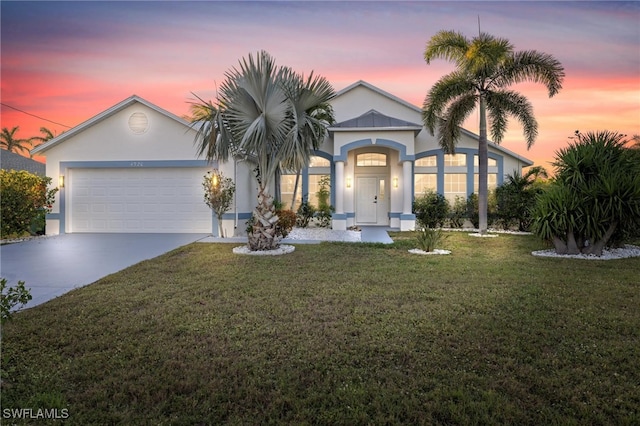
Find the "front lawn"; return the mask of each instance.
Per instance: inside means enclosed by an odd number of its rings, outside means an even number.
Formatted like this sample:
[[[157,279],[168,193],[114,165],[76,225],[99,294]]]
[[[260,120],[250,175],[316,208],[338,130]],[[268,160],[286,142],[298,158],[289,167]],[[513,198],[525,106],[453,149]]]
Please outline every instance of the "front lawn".
[[[477,239],[462,233],[451,233],[442,247],[453,251],[449,256],[416,256],[406,251],[417,246],[413,234],[396,232],[392,246],[337,242],[299,246],[285,257],[232,255],[233,244],[193,244],[127,269],[18,315],[2,329],[2,415],[7,408],[68,408],[67,424],[329,424],[333,425],[382,424],[640,424],[640,258],[606,261],[594,261],[532,257],[530,251],[544,248],[535,237],[502,235],[497,238]]]

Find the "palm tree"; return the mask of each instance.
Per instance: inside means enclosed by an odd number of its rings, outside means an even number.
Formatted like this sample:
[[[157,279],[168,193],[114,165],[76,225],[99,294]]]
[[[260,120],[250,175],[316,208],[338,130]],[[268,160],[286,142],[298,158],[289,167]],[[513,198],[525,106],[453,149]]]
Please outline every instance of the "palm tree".
[[[285,90],[294,107],[294,131],[292,135],[294,139],[290,154],[281,162],[281,167],[286,170],[296,171],[296,181],[294,187],[294,191],[290,207],[293,211],[301,170],[309,165],[313,149],[317,151],[327,135],[328,126],[335,122],[335,117],[329,101],[333,98],[335,91],[327,79],[321,76],[314,76],[312,71],[307,80],[287,67],[283,67],[280,71]]]
[[[522,95],[507,88],[513,84],[528,81],[545,84],[550,98],[561,89],[564,76],[564,68],[553,56],[533,50],[516,52],[508,40],[481,33],[471,40],[454,31],[440,31],[428,41],[423,57],[428,65],[433,59],[440,58],[455,62],[457,69],[439,80],[430,90],[425,99],[423,107],[423,122],[433,136],[437,125],[439,143],[445,152],[453,153],[460,136],[460,126],[475,108],[479,106],[479,133],[478,146],[479,168],[479,226],[481,235],[487,233],[487,180],[488,158],[487,133],[487,111],[493,142],[500,144],[507,127],[507,115],[513,115],[522,125],[528,150],[533,144],[539,130],[531,103]]]
[[[216,106],[210,102],[201,104],[205,113],[200,116],[201,121],[194,124],[198,130],[196,138],[199,155],[205,154],[207,159],[225,161],[231,158],[241,158],[254,163],[258,187],[258,204],[254,210],[249,235],[249,250],[270,250],[280,246],[276,225],[278,221],[270,189],[282,164],[286,167],[298,166],[306,154],[300,154],[300,135],[305,124],[300,122],[294,101],[290,96],[293,84],[289,79],[296,75],[285,68],[278,69],[273,58],[266,51],[260,51],[255,59],[251,54],[239,62],[239,69],[233,68],[225,73],[226,80],[221,84],[219,99]],[[325,99],[314,94],[318,100]]]
[[[45,127],[40,127],[40,133],[44,134],[42,135],[44,136],[37,136],[30,138],[34,141],[37,141],[41,143],[47,142],[49,140],[53,139],[55,136],[54,132]]]
[[[17,153],[20,151],[28,154],[30,149],[26,146],[27,144],[31,145],[31,139],[20,139],[16,138],[16,134],[19,129],[19,126],[15,126],[10,130],[5,127],[2,128],[2,132],[0,134],[0,147],[9,151]]]

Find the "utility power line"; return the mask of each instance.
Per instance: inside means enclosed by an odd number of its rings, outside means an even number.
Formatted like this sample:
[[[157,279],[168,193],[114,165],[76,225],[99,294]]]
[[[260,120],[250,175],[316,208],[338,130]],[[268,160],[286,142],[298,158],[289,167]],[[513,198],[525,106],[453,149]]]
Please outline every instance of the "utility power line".
[[[0,105],[4,106],[11,109],[15,110],[34,117],[48,122],[68,128],[71,128],[71,126],[67,126],[67,125],[50,120],[31,113],[25,111],[7,104],[3,103],[0,102]]]

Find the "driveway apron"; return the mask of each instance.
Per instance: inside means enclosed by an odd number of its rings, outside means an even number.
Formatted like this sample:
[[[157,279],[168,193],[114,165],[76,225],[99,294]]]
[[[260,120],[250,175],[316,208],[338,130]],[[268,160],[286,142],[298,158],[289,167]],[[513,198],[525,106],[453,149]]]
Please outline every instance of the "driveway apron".
[[[30,288],[33,299],[25,306],[29,308],[43,303],[74,289],[95,282],[101,278],[147,259],[151,259],[174,249],[199,240],[208,236],[207,234],[64,234],[0,246],[0,275],[7,280],[10,287],[21,281],[25,281],[25,287]]]

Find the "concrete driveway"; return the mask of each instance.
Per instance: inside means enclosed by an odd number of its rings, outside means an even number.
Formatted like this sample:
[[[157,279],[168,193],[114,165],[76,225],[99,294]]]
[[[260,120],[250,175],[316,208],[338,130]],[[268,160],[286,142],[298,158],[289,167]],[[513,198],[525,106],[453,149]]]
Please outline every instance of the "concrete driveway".
[[[101,278],[147,259],[153,258],[182,246],[205,238],[209,234],[65,234],[56,236],[45,237],[18,243],[4,245],[0,247],[0,276],[7,279],[10,287],[21,281],[25,281],[25,287],[30,288],[33,298],[25,307],[32,307],[50,300],[71,290],[94,282]]]

